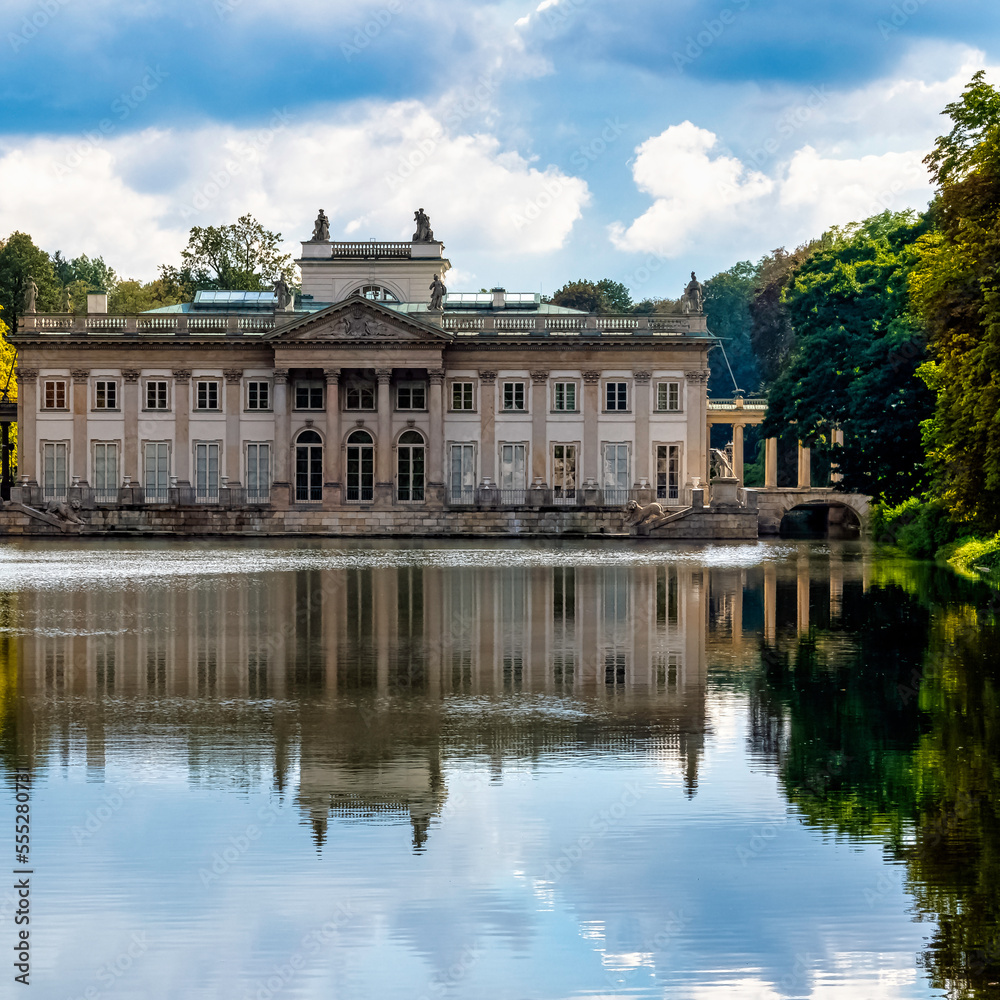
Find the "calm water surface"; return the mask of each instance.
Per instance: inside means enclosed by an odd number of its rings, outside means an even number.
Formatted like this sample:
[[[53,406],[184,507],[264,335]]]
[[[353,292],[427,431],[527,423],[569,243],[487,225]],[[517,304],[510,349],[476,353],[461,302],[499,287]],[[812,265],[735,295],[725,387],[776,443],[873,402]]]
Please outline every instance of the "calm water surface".
[[[32,996],[61,998],[412,998],[899,998],[1000,996],[1000,652],[991,592],[930,567],[889,558],[852,543],[791,542],[685,548],[626,544],[121,544],[0,546],[1,866],[14,869],[14,769],[31,771]],[[13,953],[15,896],[0,888],[2,955]],[[3,995],[19,995],[10,957],[3,962]]]

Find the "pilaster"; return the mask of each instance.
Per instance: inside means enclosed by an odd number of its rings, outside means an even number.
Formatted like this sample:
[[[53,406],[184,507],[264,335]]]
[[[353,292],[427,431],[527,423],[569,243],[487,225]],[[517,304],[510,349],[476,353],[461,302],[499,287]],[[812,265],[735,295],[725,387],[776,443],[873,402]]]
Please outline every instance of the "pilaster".
[[[86,485],[88,445],[87,420],[90,370],[72,370],[73,394],[73,429],[71,467],[71,475],[78,480],[78,484]]]
[[[584,429],[583,454],[583,467],[579,474],[581,481],[592,479],[599,484],[602,484],[599,454],[599,425],[600,403],[599,398],[601,371],[583,371],[582,376],[584,384],[583,403]]]
[[[324,376],[326,384],[326,446],[324,452],[324,496],[329,491],[329,500],[338,506],[341,498],[340,490],[342,483],[341,415],[339,391],[341,372],[339,368],[324,369]]]
[[[635,458],[634,463],[635,485],[637,486],[643,481],[650,482],[651,447],[650,442],[650,416],[652,404],[650,393],[652,372],[648,371],[633,371],[634,387],[633,411],[635,424]]]
[[[550,371],[544,370],[530,371],[532,386],[531,412],[532,422],[531,469],[532,483],[541,480],[544,484],[547,480],[546,468],[547,464],[547,384]]]
[[[143,485],[143,481],[139,450],[139,381],[141,373],[140,369],[122,369],[124,431],[122,476],[129,476],[133,484]],[[178,440],[178,452],[182,446]]]
[[[242,409],[241,386],[244,371],[240,369],[225,369],[224,374],[226,386],[225,411],[226,415],[225,472],[230,487],[239,486],[241,479],[241,417]]]
[[[185,486],[190,485],[191,446],[189,425],[191,404],[190,393],[191,370],[176,369],[172,371],[174,381],[173,390],[173,404],[175,416],[175,451],[172,457],[173,473],[179,484]]]
[[[444,368],[428,369],[429,387],[429,427],[427,485],[441,487],[445,482],[443,458],[444,432],[443,387],[445,372]]]
[[[37,483],[37,467],[38,457],[36,432],[37,420],[37,389],[38,369],[19,368],[17,372],[18,394],[18,479],[23,482]]]
[[[495,428],[496,404],[495,385],[498,372],[489,370],[479,370],[479,389],[478,400],[480,411],[480,429],[481,451],[479,458],[481,480],[486,479],[496,482],[496,435]]]
[[[392,374],[392,368],[376,368],[377,388],[377,429],[378,439],[376,445],[376,486],[391,486],[393,480],[392,471],[393,446],[391,428],[391,397],[390,386]]]

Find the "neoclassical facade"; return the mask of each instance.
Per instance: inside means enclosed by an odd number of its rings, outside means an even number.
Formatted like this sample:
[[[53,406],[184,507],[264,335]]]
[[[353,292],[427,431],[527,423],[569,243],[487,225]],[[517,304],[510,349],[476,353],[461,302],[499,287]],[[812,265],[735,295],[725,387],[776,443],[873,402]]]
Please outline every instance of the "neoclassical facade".
[[[706,474],[708,455],[706,386],[711,338],[700,310],[676,317],[597,316],[552,306],[531,293],[439,294],[450,265],[438,241],[344,243],[315,238],[301,245],[302,294],[287,301],[278,293],[199,292],[193,303],[135,316],[108,316],[102,296],[92,296],[88,316],[26,314],[13,338],[19,352],[19,492],[24,503],[78,498],[84,508],[208,506],[278,511],[407,512],[478,508],[618,507],[631,497],[681,505]]]

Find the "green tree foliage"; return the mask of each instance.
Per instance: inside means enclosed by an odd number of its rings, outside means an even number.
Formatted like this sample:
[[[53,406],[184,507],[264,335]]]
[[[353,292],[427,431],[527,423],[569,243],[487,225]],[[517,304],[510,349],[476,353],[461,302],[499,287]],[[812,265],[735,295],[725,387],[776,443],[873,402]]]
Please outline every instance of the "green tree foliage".
[[[138,313],[191,301],[196,289],[189,273],[165,265],[160,267],[160,277],[151,282],[145,283],[132,279],[119,281],[114,287],[109,296],[109,313],[118,315]]]
[[[115,271],[106,264],[102,257],[91,259],[85,255],[69,260],[63,257],[60,251],[56,251],[51,257],[54,273],[63,286],[70,286],[81,282],[86,285],[86,293],[106,293],[111,291],[118,279]]]
[[[930,359],[919,372],[936,396],[935,414],[925,425],[925,443],[937,493],[948,504],[957,520],[993,533],[1000,525],[1000,335],[1000,96],[977,72],[960,99],[945,109],[955,125],[948,135],[940,137],[926,161],[940,187],[932,211],[941,231],[927,235],[920,245],[920,258],[911,283],[913,307],[928,330]]]
[[[280,252],[281,234],[267,230],[250,215],[245,215],[234,224],[191,228],[187,247],[182,252],[182,275],[189,276],[197,288],[216,288],[258,291],[268,289],[280,275],[291,285],[295,281],[294,265],[290,256]]]
[[[15,232],[0,244],[0,305],[9,328],[14,329],[22,312],[24,293],[29,277],[33,279],[38,289],[36,308],[38,312],[58,312],[62,303],[62,288],[56,276],[49,255],[36,246],[28,234]]]
[[[603,279],[597,282],[583,279],[566,283],[554,293],[550,300],[553,304],[595,313],[626,313],[631,311],[633,305],[630,292],[624,284],[608,279]]]
[[[710,356],[711,375],[708,387],[711,396],[725,396],[734,392],[733,377],[739,388],[749,393],[757,390],[761,381],[751,342],[752,319],[750,313],[750,304],[754,297],[758,278],[757,268],[750,261],[743,261],[709,279],[705,284],[704,306],[709,331],[721,339],[733,373],[732,378],[721,349],[714,350]]]
[[[823,249],[815,249],[789,276],[782,304],[794,337],[794,349],[769,393],[769,410],[763,433],[776,436],[793,425],[797,436],[812,447],[828,448],[833,425],[841,426],[846,442],[837,455],[846,487],[897,503],[925,487],[924,457],[920,425],[932,412],[933,398],[915,372],[924,355],[922,328],[909,311],[909,275],[918,258],[917,241],[927,232],[928,222],[909,213],[884,213],[862,223],[831,231],[824,238]]]

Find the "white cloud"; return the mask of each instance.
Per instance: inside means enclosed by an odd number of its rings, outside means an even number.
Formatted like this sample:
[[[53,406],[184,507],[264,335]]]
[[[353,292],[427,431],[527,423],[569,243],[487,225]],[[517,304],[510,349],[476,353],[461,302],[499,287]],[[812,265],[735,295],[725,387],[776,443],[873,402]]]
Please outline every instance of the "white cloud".
[[[418,102],[360,105],[323,120],[300,121],[277,112],[257,129],[217,125],[190,130],[152,130],[130,135],[67,139],[33,138],[12,141],[0,161],[0,190],[17,191],[19,197],[0,202],[0,232],[27,230],[46,249],[103,256],[121,274],[150,278],[159,263],[177,262],[190,226],[229,222],[249,211],[268,227],[283,232],[289,251],[298,251],[296,240],[308,238],[318,206],[331,216],[333,237],[405,239],[412,233],[414,208],[424,206],[439,237],[454,249],[462,244],[496,253],[545,254],[561,249],[590,197],[587,184],[552,167],[540,168],[515,152],[503,150],[494,135],[450,133],[444,120]]]
[[[648,250],[672,256],[685,250],[703,228],[723,223],[738,205],[759,201],[773,190],[773,182],[759,172],[747,168],[735,157],[713,152],[718,143],[716,135],[687,122],[667,129],[639,146],[632,170],[637,187],[655,198],[654,204],[626,230],[620,223],[611,228],[612,242],[620,250]]]

